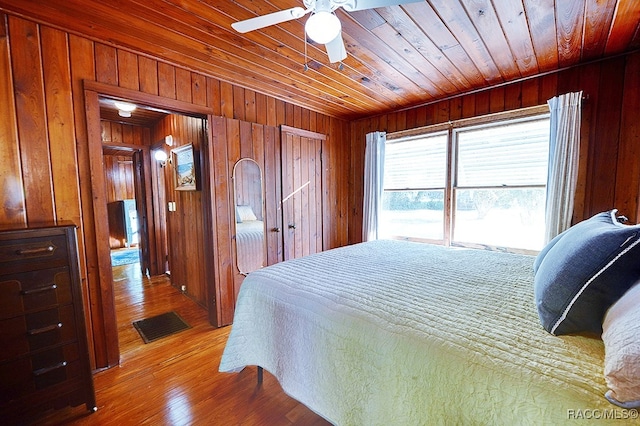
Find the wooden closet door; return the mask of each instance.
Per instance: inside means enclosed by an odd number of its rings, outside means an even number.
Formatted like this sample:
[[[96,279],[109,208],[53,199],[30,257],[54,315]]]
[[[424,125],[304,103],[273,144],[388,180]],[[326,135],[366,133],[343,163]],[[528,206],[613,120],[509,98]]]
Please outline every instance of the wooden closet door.
[[[323,247],[323,201],[322,178],[322,143],[326,139],[326,135],[285,126],[281,126],[282,183],[283,247],[284,260],[296,258],[322,251]]]

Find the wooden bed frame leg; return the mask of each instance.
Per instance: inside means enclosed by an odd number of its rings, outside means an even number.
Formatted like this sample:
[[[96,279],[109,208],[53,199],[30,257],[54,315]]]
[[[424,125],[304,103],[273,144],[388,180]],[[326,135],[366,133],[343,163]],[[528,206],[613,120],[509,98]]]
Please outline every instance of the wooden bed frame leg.
[[[259,366],[257,368],[257,381],[258,385],[261,385],[263,381],[263,368]]]

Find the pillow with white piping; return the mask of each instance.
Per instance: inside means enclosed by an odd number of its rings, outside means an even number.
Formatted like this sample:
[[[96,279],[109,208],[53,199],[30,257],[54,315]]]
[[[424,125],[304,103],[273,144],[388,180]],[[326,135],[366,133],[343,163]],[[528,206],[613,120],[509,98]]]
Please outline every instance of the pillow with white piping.
[[[610,402],[624,408],[640,408],[640,280],[607,311],[604,319],[602,339],[605,347],[605,359],[604,372],[607,385],[609,389],[605,395]]]
[[[622,296],[640,277],[640,225],[625,225],[616,220],[616,209],[606,212],[600,213],[571,227],[552,240],[551,247],[542,251],[535,263],[534,294],[540,320],[544,328],[552,334],[558,335],[577,333],[594,333],[600,335],[602,331],[602,321],[606,310]]]

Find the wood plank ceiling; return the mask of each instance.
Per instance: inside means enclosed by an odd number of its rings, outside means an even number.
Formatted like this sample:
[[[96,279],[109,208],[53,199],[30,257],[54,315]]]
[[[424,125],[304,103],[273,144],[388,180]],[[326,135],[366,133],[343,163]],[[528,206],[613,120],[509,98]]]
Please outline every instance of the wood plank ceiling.
[[[131,115],[130,117],[123,117],[119,115],[119,111],[112,99],[104,98],[100,98],[99,101],[101,118],[107,121],[132,125],[136,126],[151,127],[161,120],[171,112],[145,106],[138,105],[135,111]]]
[[[162,0],[98,1],[75,0],[0,0],[0,9],[120,47],[142,52],[180,66],[335,117],[352,119],[429,103],[437,100],[615,55],[640,48],[640,0],[429,0],[403,5],[347,13],[340,8],[336,12],[341,22],[348,57],[340,64],[329,64],[323,46],[304,39],[304,24],[307,17],[243,34],[233,31],[230,23],[301,5],[303,0],[272,0],[268,1]]]

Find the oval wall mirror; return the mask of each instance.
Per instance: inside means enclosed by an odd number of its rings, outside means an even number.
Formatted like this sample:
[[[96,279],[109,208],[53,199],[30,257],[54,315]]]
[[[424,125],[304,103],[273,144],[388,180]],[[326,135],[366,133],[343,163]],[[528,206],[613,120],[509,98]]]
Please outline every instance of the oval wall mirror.
[[[233,170],[235,212],[236,218],[235,224],[236,234],[236,265],[241,274],[245,275],[262,267],[266,264],[266,248],[262,175],[261,170],[257,162],[249,158],[244,158],[237,161]]]

